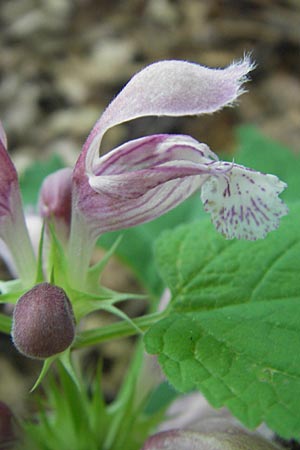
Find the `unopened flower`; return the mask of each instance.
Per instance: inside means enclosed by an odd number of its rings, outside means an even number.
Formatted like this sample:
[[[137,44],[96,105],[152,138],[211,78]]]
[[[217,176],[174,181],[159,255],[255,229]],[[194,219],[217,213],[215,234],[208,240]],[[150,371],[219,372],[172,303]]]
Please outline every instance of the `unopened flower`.
[[[72,170],[69,168],[63,168],[47,176],[43,182],[40,190],[39,201],[39,210],[42,217],[47,221],[51,221],[54,225],[57,236],[60,237],[63,242],[67,241],[69,235],[71,219],[72,184]]]
[[[12,339],[17,349],[26,356],[39,359],[44,359],[59,353],[66,349],[72,344],[75,334],[75,323],[71,304],[63,289],[45,282],[38,284],[20,298],[17,303],[14,310],[13,317]]]
[[[15,423],[13,414],[10,409],[4,402],[0,401],[0,449],[6,450],[15,448],[16,440]]]
[[[7,142],[4,130],[0,121],[0,165],[1,169],[0,186],[0,237],[8,248],[12,256],[19,275],[25,285],[29,286],[33,281],[35,274],[35,258],[26,226],[23,212],[17,172],[7,152]]]

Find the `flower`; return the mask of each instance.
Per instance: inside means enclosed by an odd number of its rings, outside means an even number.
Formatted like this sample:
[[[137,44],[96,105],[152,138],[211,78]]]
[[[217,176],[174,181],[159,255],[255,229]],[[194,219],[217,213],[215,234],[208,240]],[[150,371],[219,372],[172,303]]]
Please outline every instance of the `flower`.
[[[1,169],[0,186],[0,237],[8,248],[12,256],[19,276],[25,285],[29,286],[33,281],[35,276],[36,266],[34,253],[31,244],[27,228],[25,224],[25,218],[23,212],[17,172],[7,152],[7,139],[3,128],[0,121],[0,165]]]
[[[44,180],[41,187],[39,199],[39,208],[40,214],[46,221],[49,220],[53,222],[55,226],[55,231],[58,237],[60,237],[63,242],[67,241],[69,234],[71,218],[72,186],[72,170],[69,168],[63,168],[47,176]]]
[[[135,75],[111,103],[94,126],[83,148],[73,172],[72,200],[73,204],[70,241],[70,256],[74,259],[76,255],[81,255],[80,261],[89,260],[89,252],[98,236],[106,232],[136,225],[152,220],[178,205],[196,191],[201,189],[201,197],[205,210],[211,214],[214,225],[228,239],[236,238],[253,240],[265,237],[268,232],[278,227],[280,217],[288,213],[288,209],[278,196],[287,185],[274,176],[253,171],[237,164],[220,161],[207,145],[198,142],[190,136],[176,135],[151,135],[127,142],[103,156],[98,156],[102,138],[108,129],[118,124],[144,116],[178,116],[211,113],[233,103],[243,91],[241,86],[253,66],[248,57],[223,69],[210,69],[197,64],[181,61],[163,61],[154,63]],[[79,248],[88,249],[85,258]],[[76,279],[80,271],[79,266],[74,273]]]
[[[229,239],[233,238],[254,240],[265,237],[267,233],[278,227],[280,218],[289,212],[279,195],[287,185],[275,176],[254,171],[237,164],[220,161],[205,143],[200,143],[190,136],[161,134],[143,137],[125,143],[104,155],[98,154],[103,136],[113,126],[144,116],[178,116],[211,113],[234,103],[243,90],[242,85],[253,66],[247,57],[223,69],[212,69],[193,63],[182,61],[162,61],[150,65],[135,75],[110,104],[96,123],[86,141],[73,171],[65,169],[49,176],[42,185],[39,204],[41,215],[55,226],[57,235],[67,248],[67,257],[69,268],[69,281],[78,288],[83,286],[95,243],[99,236],[106,232],[126,228],[152,220],[172,209],[196,191],[200,190],[204,209],[210,213],[216,229]],[[6,151],[6,137],[1,128],[0,162],[3,174],[0,183],[0,235],[12,253],[20,276],[32,278],[34,258],[24,221],[16,171]]]
[[[0,448],[6,450],[15,448],[16,440],[17,439],[16,432],[15,419],[13,414],[11,410],[4,402],[0,401]]]

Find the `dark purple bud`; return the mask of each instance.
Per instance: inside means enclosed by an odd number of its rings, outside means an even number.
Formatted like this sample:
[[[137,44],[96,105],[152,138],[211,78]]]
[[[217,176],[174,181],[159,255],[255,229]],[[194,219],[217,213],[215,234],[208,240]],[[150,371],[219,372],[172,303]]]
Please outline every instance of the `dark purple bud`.
[[[0,401],[0,449],[5,450],[11,448],[14,443],[16,438],[14,428],[14,423],[13,415],[9,407],[5,403]]]
[[[20,352],[29,357],[39,359],[43,359],[52,356],[65,350],[72,344],[75,334],[75,322],[71,304],[64,290],[54,285],[45,282],[37,285],[21,297],[18,301],[15,307],[13,317],[12,338],[16,347]]]

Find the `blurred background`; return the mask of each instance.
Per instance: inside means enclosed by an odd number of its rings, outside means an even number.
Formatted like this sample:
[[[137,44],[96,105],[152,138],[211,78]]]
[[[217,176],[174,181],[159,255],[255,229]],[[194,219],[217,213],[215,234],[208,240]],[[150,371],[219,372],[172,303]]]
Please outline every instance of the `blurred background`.
[[[158,132],[176,132],[189,134],[201,141],[207,142],[215,153],[234,151],[236,144],[234,129],[239,124],[255,124],[264,134],[296,152],[300,149],[300,0],[51,0],[2,0],[0,4],[0,116],[8,136],[9,148],[14,161],[21,172],[35,160],[47,158],[54,153],[59,153],[69,166],[74,163],[91,128],[109,102],[135,72],[152,62],[164,59],[183,59],[214,67],[222,67],[250,52],[257,65],[247,86],[249,92],[241,97],[236,108],[228,108],[217,114],[195,118],[147,118],[117,127],[109,132],[104,144],[106,150],[128,139]],[[10,345],[7,354],[8,338],[0,338],[0,398],[11,404],[19,403],[27,394],[37,367],[30,361],[26,367],[22,358],[14,353]],[[127,363],[126,351],[120,347],[108,347],[104,352],[110,377],[107,389],[112,396]],[[133,276],[116,268],[119,290],[135,290]],[[131,346],[127,341],[123,341],[126,348]]]
[[[222,67],[250,52],[257,66],[247,87],[250,92],[240,99],[238,108],[225,110],[221,113],[201,118],[166,119],[162,122],[152,118],[119,127],[107,138],[106,147],[109,148],[125,139],[157,131],[187,133],[202,141],[208,142],[214,151],[230,150],[234,147],[233,126],[242,123],[256,124],[263,132],[294,150],[299,150],[300,132],[300,2],[295,0],[157,0],[10,0],[1,2],[0,11],[1,38],[0,43],[0,115],[8,135],[10,151],[15,152],[14,159],[20,169],[30,163],[31,155],[40,159],[52,152],[60,152],[68,164],[74,162],[90,129],[108,103],[135,72],[151,62],[164,59],[184,59],[215,67]]]

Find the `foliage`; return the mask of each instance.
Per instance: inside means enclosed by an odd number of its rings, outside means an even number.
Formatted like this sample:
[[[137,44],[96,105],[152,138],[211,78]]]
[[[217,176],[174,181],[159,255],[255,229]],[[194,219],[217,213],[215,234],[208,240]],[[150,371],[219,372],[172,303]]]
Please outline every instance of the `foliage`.
[[[216,235],[207,221],[182,226],[171,232],[164,232],[156,244],[156,255],[161,274],[172,293],[169,315],[151,328],[146,335],[145,342],[148,351],[159,355],[159,361],[169,381],[180,391],[187,392],[196,388],[201,390],[214,407],[226,406],[249,428],[255,428],[263,421],[282,436],[300,436],[299,424],[300,420],[298,400],[300,393],[300,368],[298,354],[300,343],[300,284],[298,276],[300,269],[300,231],[298,221],[300,205],[292,207],[289,216],[283,220],[280,229],[263,240],[252,243],[241,241],[227,241]]]
[[[299,185],[299,157],[266,138],[251,127],[243,127],[238,132],[239,150],[235,155],[235,162],[248,165],[259,170],[276,174],[289,185],[283,195],[290,207],[290,214],[282,220],[280,228],[265,239],[257,242],[227,241],[216,233],[203,211],[197,195],[164,216],[152,222],[123,231],[108,233],[101,237],[99,245],[110,248],[119,236],[124,236],[114,251],[125,262],[130,265],[156,304],[164,286],[170,288],[172,299],[166,312],[147,315],[133,321],[125,320],[100,329],[84,331],[78,335],[73,348],[94,344],[106,340],[146,331],[145,344],[148,352],[156,354],[168,380],[176,389],[182,392],[199,389],[214,407],[225,406],[250,429],[265,421],[277,434],[288,438],[295,437],[300,439],[298,399],[300,395],[300,367],[298,353],[300,342],[300,289],[298,273],[300,268]],[[33,440],[32,449],[73,448],[109,448],[114,449],[123,448],[127,428],[143,430],[141,411],[133,410],[130,402],[120,406],[118,419],[112,419],[114,407],[106,407],[97,384],[94,396],[87,395],[85,389],[79,390],[62,371],[61,380],[65,395],[60,394],[61,387],[52,382],[48,389],[47,412],[43,406],[38,419],[40,425],[28,424],[26,430]],[[108,309],[128,297],[105,290],[87,294],[69,290],[68,294],[73,298],[75,312],[79,318],[94,309]],[[35,202],[39,184],[46,173],[52,172],[52,163],[48,161],[40,178],[40,165],[34,165],[30,176],[23,177],[21,181],[25,203]],[[103,429],[118,436],[119,441],[104,447]],[[56,278],[64,277],[63,258],[54,252],[53,261],[61,261]],[[65,431],[57,442],[49,437],[57,425]],[[7,332],[11,321],[1,314],[0,328]],[[89,277],[94,279],[96,270],[91,269]],[[147,432],[152,428],[147,421]],[[156,239],[155,252],[152,244]],[[52,446],[47,448],[49,438]]]
[[[81,450],[101,450],[105,449],[120,450],[127,448],[133,450],[139,450],[148,435],[162,419],[167,402],[162,406],[161,402],[157,407],[148,414],[147,409],[147,403],[148,397],[140,403],[135,395],[136,378],[140,367],[141,359],[139,354],[130,368],[119,394],[113,403],[107,405],[101,387],[101,373],[100,369],[90,382],[81,382],[77,386],[62,365],[58,367],[58,379],[53,375],[47,381],[45,388],[46,395],[43,399],[39,396],[34,399],[39,405],[38,410],[34,417],[27,420],[23,423],[24,437],[20,447],[33,450],[68,450],[72,449]]]

